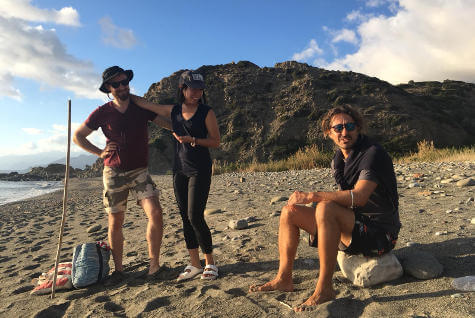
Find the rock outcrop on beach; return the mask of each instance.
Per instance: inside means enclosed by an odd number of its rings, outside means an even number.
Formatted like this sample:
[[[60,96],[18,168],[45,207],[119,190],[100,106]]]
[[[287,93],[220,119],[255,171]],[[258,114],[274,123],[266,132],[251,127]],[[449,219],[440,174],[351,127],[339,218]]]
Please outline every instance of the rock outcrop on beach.
[[[29,172],[23,174],[15,172],[7,173],[0,173],[0,180],[7,181],[38,181],[42,180],[55,181],[59,181],[63,180],[65,175],[66,165],[62,164],[50,164],[46,167],[36,167],[32,168]],[[83,170],[70,167],[69,171],[70,177],[75,177],[79,174],[84,174]]]
[[[443,82],[411,82],[395,86],[376,78],[353,72],[330,71],[295,62],[278,63],[273,67],[260,67],[250,62],[242,61],[223,65],[203,66],[197,70],[205,76],[207,102],[214,110],[217,116],[222,140],[221,148],[213,151],[213,158],[224,162],[259,162],[285,158],[308,145],[316,144],[331,151],[332,144],[324,139],[320,126],[322,115],[334,105],[348,103],[357,107],[368,121],[368,133],[381,143],[391,153],[404,153],[415,149],[418,141],[431,139],[436,147],[459,146],[475,143],[475,84],[447,80]],[[164,172],[171,169],[172,151],[172,136],[167,132],[151,125],[150,152],[150,168],[152,172]],[[165,104],[174,103],[179,75],[183,71],[178,71],[151,86],[145,97],[152,101]]]

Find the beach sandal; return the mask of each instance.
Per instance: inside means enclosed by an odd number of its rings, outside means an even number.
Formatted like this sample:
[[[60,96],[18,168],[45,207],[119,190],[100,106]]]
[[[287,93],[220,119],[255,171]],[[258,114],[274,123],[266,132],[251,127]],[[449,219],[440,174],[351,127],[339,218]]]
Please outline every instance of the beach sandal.
[[[192,266],[193,265],[189,265],[187,266],[186,266],[183,272],[178,275],[177,282],[178,282],[191,279],[203,272],[203,269]]]
[[[206,265],[202,274],[201,277],[202,280],[215,280],[218,276],[218,269],[215,265],[211,264],[207,265]],[[207,276],[208,275],[210,276]]]

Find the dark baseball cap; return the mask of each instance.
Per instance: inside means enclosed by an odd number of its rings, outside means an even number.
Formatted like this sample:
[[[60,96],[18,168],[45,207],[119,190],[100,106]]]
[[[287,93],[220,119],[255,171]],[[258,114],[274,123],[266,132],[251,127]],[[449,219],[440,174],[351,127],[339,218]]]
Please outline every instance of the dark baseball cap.
[[[102,75],[103,81],[99,89],[101,92],[106,93],[110,93],[106,86],[107,82],[116,76],[121,74],[124,73],[127,77],[129,81],[131,81],[133,77],[133,71],[131,70],[125,70],[118,66],[113,66],[104,70],[103,74]]]
[[[193,71],[187,70],[181,74],[179,81],[179,87],[181,87],[184,85],[191,88],[200,89],[205,89],[205,84],[203,75],[195,71]]]

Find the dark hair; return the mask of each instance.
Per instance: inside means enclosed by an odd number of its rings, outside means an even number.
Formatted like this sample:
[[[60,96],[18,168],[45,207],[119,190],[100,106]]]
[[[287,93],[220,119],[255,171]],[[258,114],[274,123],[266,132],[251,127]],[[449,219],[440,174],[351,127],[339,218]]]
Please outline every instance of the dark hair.
[[[365,128],[365,123],[361,115],[356,109],[346,103],[345,105],[337,106],[329,110],[324,116],[321,123],[321,125],[325,138],[329,135],[331,128],[331,122],[334,116],[338,114],[345,114],[351,117],[355,122],[358,127],[359,127],[360,131],[364,131],[366,127]]]
[[[187,88],[186,84],[184,84],[180,87],[179,85],[177,92],[177,98],[176,96],[177,102],[178,104],[182,104],[185,100],[183,92],[184,89]],[[200,101],[202,104],[206,104],[206,98],[204,90],[203,89],[203,93],[201,98]]]

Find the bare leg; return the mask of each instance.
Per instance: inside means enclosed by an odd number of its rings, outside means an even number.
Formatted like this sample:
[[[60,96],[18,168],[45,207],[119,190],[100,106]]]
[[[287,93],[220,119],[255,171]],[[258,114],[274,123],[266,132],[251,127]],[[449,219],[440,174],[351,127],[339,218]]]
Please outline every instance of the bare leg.
[[[148,222],[147,227],[146,236],[148,244],[148,248],[150,261],[150,265],[148,274],[151,275],[158,271],[159,267],[159,258],[163,232],[163,223],[162,210],[158,198],[154,196],[155,197],[146,198],[141,200],[141,204],[148,218]]]
[[[354,215],[352,211],[337,204],[329,201],[319,202],[317,209],[317,223],[318,247],[320,266],[319,278],[314,292],[310,298],[301,305],[295,308],[295,311],[303,311],[309,307],[315,306],[322,303],[335,299],[336,294],[333,288],[332,279],[336,262],[338,247],[340,240],[346,244],[351,241],[351,235],[355,220]]]
[[[199,252],[198,248],[194,248],[196,249],[190,249],[188,250],[190,257],[191,261],[191,265],[197,268],[202,268],[201,263],[200,264]]]
[[[122,260],[123,250],[123,242],[124,238],[123,237],[122,228],[124,221],[124,212],[119,212],[115,213],[108,213],[108,235],[115,268],[115,272],[116,271],[122,272],[123,270]]]
[[[315,233],[316,226],[315,211],[312,207],[297,206],[284,206],[280,218],[278,242],[279,244],[279,269],[277,274],[273,280],[262,285],[252,285],[249,290],[250,292],[278,290],[283,291],[293,291],[292,272],[294,260],[299,242],[300,228],[301,228],[311,233]]]

